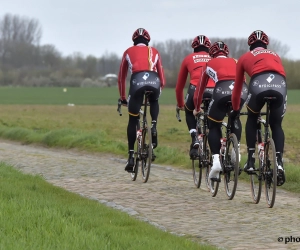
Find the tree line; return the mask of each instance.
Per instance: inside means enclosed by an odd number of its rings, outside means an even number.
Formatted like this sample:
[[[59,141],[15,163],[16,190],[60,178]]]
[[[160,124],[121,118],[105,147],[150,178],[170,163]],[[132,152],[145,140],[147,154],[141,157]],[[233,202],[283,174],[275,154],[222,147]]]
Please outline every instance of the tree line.
[[[106,53],[99,58],[92,55],[84,56],[80,53],[76,53],[64,57],[54,45],[50,44],[41,45],[42,29],[38,20],[10,14],[6,14],[0,20],[0,86],[35,86],[76,87],[81,86],[88,81],[92,85],[97,86],[101,78],[107,74],[118,74],[121,57],[114,53]],[[179,41],[170,39],[164,42],[152,42],[152,46],[156,47],[159,51],[161,55],[167,83],[166,87],[175,87],[178,74],[181,63],[184,57],[193,51],[190,45],[192,38]],[[275,51],[281,56],[287,75],[288,87],[291,89],[300,88],[298,81],[300,78],[300,60],[289,60],[286,56],[289,50],[289,47],[274,39],[270,39],[271,41],[269,48]],[[237,59],[248,50],[247,39],[233,38],[221,38],[216,37],[210,38],[212,42],[220,40],[224,41],[229,47],[230,51],[230,56]]]

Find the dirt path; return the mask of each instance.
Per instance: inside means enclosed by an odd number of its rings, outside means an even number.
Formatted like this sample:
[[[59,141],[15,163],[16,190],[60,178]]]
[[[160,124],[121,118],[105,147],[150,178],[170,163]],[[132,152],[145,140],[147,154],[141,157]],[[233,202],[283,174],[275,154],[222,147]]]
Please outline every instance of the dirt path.
[[[118,159],[114,156],[104,155],[94,155],[73,151],[69,151],[22,145],[10,142],[0,142],[0,161],[6,162],[27,173],[43,175],[46,180],[56,185],[89,198],[96,199],[102,203],[128,213],[137,218],[150,222],[161,229],[181,235],[188,235],[195,240],[199,239],[213,245],[227,249],[300,249],[299,196],[282,190],[278,190],[274,208],[267,209],[263,195],[261,202],[256,205],[251,203],[249,184],[239,182],[237,193],[232,201],[227,200],[225,194],[222,183],[218,194],[214,199],[205,188],[196,189],[193,184],[191,171],[175,169],[171,167],[154,165],[148,183],[142,183],[140,175],[136,181],[132,182],[129,175],[124,170],[125,159]],[[283,237],[283,242],[278,242],[279,237]],[[289,240],[294,242],[284,242]]]

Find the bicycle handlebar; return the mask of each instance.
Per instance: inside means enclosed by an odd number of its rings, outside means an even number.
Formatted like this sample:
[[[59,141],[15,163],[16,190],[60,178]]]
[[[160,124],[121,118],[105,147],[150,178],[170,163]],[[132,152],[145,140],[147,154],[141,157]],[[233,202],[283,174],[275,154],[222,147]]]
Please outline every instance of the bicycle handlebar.
[[[122,104],[120,98],[118,101],[118,105],[117,112],[118,112],[121,117],[122,115],[121,108]]]
[[[181,122],[180,111],[180,110],[177,106],[176,109],[176,117],[179,122]]]

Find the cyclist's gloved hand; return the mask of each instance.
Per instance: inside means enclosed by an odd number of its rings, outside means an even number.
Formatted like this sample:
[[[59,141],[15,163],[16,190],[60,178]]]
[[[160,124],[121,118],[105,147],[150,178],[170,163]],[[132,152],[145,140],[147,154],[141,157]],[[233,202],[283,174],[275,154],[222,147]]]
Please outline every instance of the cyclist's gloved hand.
[[[230,117],[233,122],[235,119],[236,119],[240,112],[239,110],[232,110],[230,113]]]
[[[179,107],[177,104],[177,109],[184,111],[186,109],[183,107]]]
[[[119,99],[120,104],[124,106],[127,106],[128,103],[126,99],[121,100],[123,99]]]
[[[194,109],[193,111],[193,115],[196,116],[200,113],[203,113],[203,111],[200,107],[200,110],[198,111]]]

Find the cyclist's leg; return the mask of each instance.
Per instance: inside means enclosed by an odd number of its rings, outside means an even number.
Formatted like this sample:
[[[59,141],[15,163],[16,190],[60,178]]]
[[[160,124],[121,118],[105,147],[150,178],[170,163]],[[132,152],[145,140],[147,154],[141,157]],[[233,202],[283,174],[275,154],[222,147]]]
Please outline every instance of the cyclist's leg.
[[[193,98],[195,90],[196,87],[194,85],[190,84],[188,91],[185,98],[185,111],[186,123],[189,130],[190,136],[191,134],[192,142],[190,148],[190,156],[193,157],[197,156],[198,154],[198,152],[199,142],[197,137],[196,122],[195,116],[193,115],[194,105]]]
[[[249,87],[249,94],[246,103],[248,113],[245,132],[246,132],[246,140],[248,156],[247,161],[244,167],[244,171],[250,171],[254,170],[255,162],[255,152],[257,124],[257,120],[260,112],[265,103],[264,102],[264,93],[259,86],[259,82],[264,80],[264,76],[258,75],[250,80]]]
[[[153,148],[156,148],[158,144],[157,126],[157,122],[159,113],[159,104],[158,100],[160,95],[160,89],[154,88],[150,90],[154,92],[149,96],[150,110],[150,114],[152,122],[150,123],[152,124],[151,126],[152,142]]]
[[[219,178],[219,172],[221,171],[220,154],[220,150],[221,144],[220,140],[222,137],[222,133],[221,128],[222,122],[226,114],[226,106],[225,106],[227,102],[230,98],[230,96],[226,96],[224,97],[215,91],[212,97],[212,100],[209,105],[208,110],[208,124],[209,128],[208,141],[213,159],[212,166],[211,170],[209,174],[209,178]]]
[[[270,115],[270,127],[272,131],[272,137],[274,141],[276,150],[276,156],[278,167],[278,174],[277,185],[279,186],[283,185],[285,181],[285,177],[283,163],[282,159],[283,155],[284,146],[285,138],[284,132],[282,128],[282,122],[286,109],[286,94],[285,97],[281,98],[277,98],[271,106]],[[275,108],[274,105],[278,102],[279,107]],[[281,101],[281,106],[280,104]]]
[[[125,169],[126,171],[131,172],[133,171],[134,163],[134,146],[136,139],[136,127],[138,122],[139,116],[139,112],[143,99],[143,94],[139,92],[139,91],[135,89],[130,89],[132,90],[129,90],[128,102],[128,106],[129,118],[127,129],[128,149],[128,160],[126,164]]]

